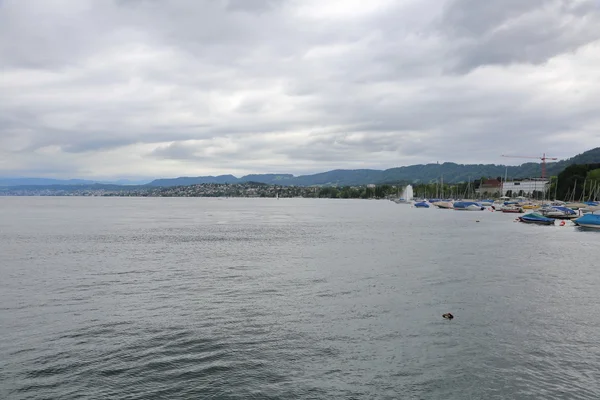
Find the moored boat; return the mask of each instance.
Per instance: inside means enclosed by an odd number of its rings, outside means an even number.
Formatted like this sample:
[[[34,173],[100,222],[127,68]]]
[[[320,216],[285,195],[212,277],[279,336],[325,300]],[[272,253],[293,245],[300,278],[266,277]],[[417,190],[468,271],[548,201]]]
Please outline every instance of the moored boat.
[[[600,229],[600,214],[592,213],[588,213],[574,220],[573,222],[577,225],[581,227],[587,228]]]
[[[434,206],[441,209],[452,209],[453,207],[453,203],[449,201],[439,201],[433,203]]]
[[[414,207],[419,208],[428,208],[430,207],[428,203],[426,201],[422,201],[414,204]]]
[[[548,207],[543,207],[538,210],[538,213],[546,217],[558,219],[572,219],[578,217],[578,213],[571,209],[567,207],[561,206],[546,206]]]
[[[587,208],[588,206],[589,205],[584,203],[578,202],[571,202],[564,205],[569,208],[574,210],[578,210],[583,208]]]
[[[519,221],[525,223],[543,225],[555,225],[555,219],[551,218],[548,218],[540,214],[536,213],[530,213],[519,217],[518,218]]]
[[[500,210],[501,212],[506,213],[524,213],[524,211],[521,207],[515,206],[503,206]]]
[[[473,211],[480,211],[485,210],[485,207],[479,203],[475,202],[463,201],[458,201],[453,204],[453,206],[455,210]]]

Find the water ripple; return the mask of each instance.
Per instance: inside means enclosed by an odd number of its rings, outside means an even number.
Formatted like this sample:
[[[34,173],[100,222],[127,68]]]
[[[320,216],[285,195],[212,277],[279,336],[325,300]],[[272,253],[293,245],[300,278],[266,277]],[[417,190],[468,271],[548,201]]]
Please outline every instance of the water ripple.
[[[472,214],[432,211],[423,213],[384,202],[296,200],[282,201],[237,201],[128,199],[89,211],[89,199],[30,199],[0,207],[1,221],[12,229],[0,235],[0,399],[71,399],[102,398],[137,399],[190,398],[217,399],[534,399],[600,399],[600,310],[598,306],[597,235],[572,229],[532,229],[498,213],[477,214],[483,223],[473,227]],[[441,313],[452,311],[456,317],[453,321],[442,320]],[[38,216],[25,220],[16,216],[33,212]]]

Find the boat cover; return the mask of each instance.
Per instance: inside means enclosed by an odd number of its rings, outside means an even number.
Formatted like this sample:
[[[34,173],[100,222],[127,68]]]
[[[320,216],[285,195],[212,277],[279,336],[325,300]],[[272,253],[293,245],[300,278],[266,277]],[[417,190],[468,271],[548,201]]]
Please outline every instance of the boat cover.
[[[577,213],[573,210],[569,208],[561,206],[552,206],[552,208],[560,211],[563,212],[568,215],[576,215]]]
[[[549,218],[542,215],[538,213],[531,213],[518,217],[522,220],[529,222],[536,222],[553,223],[555,220],[553,218]]]
[[[581,217],[574,220],[574,223],[578,225],[584,224],[585,225],[589,225],[598,226],[600,229],[600,215],[596,214],[585,214],[585,215]]]

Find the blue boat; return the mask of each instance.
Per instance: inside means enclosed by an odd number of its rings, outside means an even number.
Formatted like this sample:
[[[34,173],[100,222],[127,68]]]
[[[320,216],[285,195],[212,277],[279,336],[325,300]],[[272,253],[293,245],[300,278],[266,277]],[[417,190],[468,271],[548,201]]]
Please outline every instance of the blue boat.
[[[424,201],[420,202],[418,202],[413,205],[417,208],[428,208],[430,207],[428,203]]]
[[[459,210],[476,211],[485,210],[485,208],[482,204],[475,202],[461,201],[459,201],[454,203],[454,208],[455,210]]]
[[[570,219],[575,218],[579,215],[575,211],[567,207],[561,206],[547,206],[539,209],[538,212],[544,216],[549,218],[562,219]]]
[[[572,221],[577,225],[582,227],[589,228],[600,229],[600,215],[598,214],[586,214],[581,217]]]
[[[555,219],[551,218],[548,218],[540,214],[536,213],[529,213],[518,217],[518,221],[525,223],[543,225],[555,225]]]

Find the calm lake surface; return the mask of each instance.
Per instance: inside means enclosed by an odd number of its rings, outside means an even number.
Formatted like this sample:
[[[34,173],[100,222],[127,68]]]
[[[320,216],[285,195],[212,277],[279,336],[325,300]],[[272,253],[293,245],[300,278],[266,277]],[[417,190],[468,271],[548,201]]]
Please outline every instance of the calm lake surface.
[[[600,399],[600,233],[582,231],[574,227],[531,226],[513,222],[515,215],[414,208],[385,201],[282,199],[125,198],[0,198],[0,399],[582,399]],[[451,322],[440,317],[445,311],[455,314]]]

